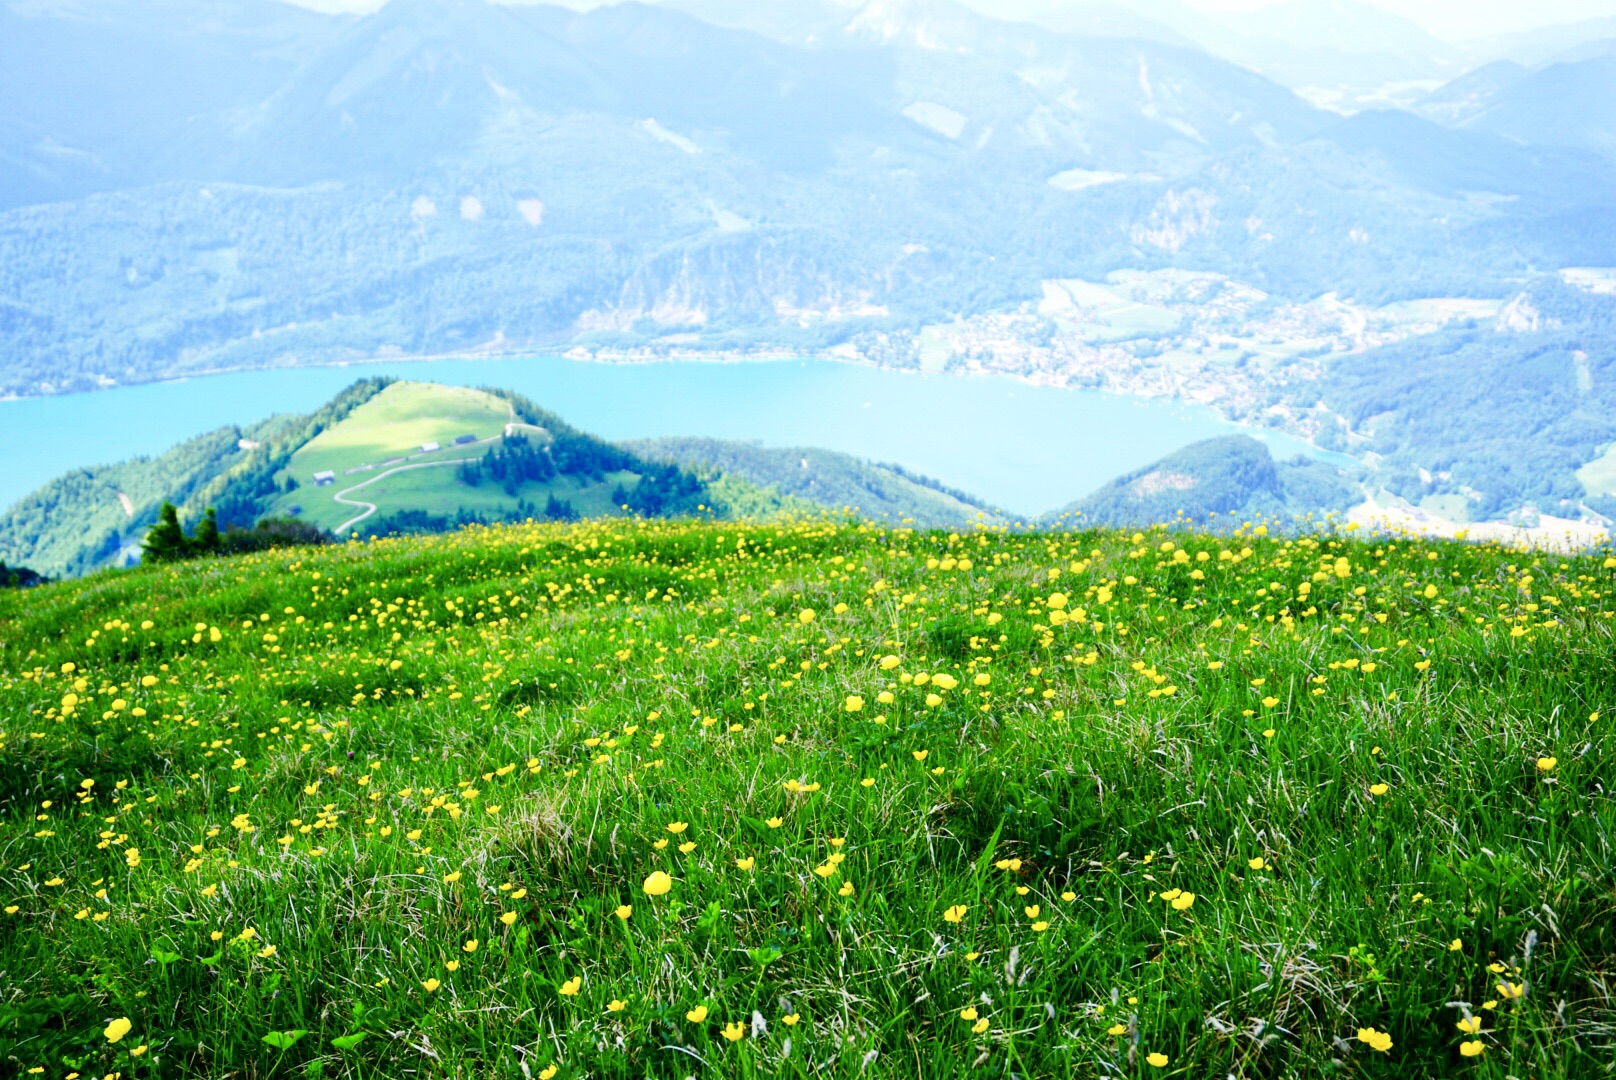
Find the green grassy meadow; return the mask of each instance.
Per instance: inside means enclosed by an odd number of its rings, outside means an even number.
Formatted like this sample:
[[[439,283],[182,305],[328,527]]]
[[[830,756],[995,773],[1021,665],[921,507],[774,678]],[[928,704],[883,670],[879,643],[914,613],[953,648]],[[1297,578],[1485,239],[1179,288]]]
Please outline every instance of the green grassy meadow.
[[[521,526],[150,567],[0,594],[0,1055],[8,1075],[103,1077],[1314,1077],[1608,1078],[1616,1069],[1616,800],[1615,559],[1355,534],[922,532],[824,521],[755,525],[622,520]]]
[[[361,508],[335,502],[331,497],[372,479],[376,481],[351,493],[350,498],[376,504],[381,517],[403,508],[451,517],[463,510],[474,513],[505,513],[518,502],[493,484],[477,490],[457,482],[454,465],[396,471],[382,479],[382,474],[398,467],[481,457],[487,445],[453,446],[454,438],[471,433],[481,440],[499,437],[512,418],[511,405],[486,391],[429,383],[400,382],[387,386],[338,423],[299,448],[280,477],[293,476],[302,486],[277,498],[271,512],[284,515],[297,505],[301,519],[329,530],[361,513]],[[527,485],[517,498],[536,499],[540,505],[552,489],[562,498],[570,485],[564,482],[553,485]],[[338,473],[334,484],[322,488],[312,483],[314,473],[328,469]],[[441,450],[422,454],[420,446],[438,441]],[[609,503],[610,484],[596,502]],[[372,470],[349,472],[368,463]]]
[[[344,475],[346,471],[367,463],[379,467],[384,460],[417,456],[422,445],[437,441],[453,457],[453,439],[469,433],[482,440],[501,434],[512,418],[509,405],[495,396],[480,390],[429,383],[392,383],[356,409],[340,423],[316,436],[294,454],[287,471],[301,484],[310,485],[313,473],[329,469],[337,472],[337,486],[363,481],[365,474]]]

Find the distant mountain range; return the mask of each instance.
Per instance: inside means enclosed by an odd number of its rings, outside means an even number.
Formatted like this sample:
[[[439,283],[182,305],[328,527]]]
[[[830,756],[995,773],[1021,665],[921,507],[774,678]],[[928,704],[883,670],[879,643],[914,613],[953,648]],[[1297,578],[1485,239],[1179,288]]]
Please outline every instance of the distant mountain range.
[[[1058,34],[1030,24],[999,22],[941,0],[878,0],[858,9],[702,3],[696,10],[750,25],[802,22],[808,44],[715,25],[678,11],[629,3],[587,11],[454,0],[394,0],[370,17],[323,16],[269,0],[79,0],[71,6],[12,1],[0,15],[0,333],[0,391],[35,394],[230,367],[316,362],[382,353],[506,352],[546,347],[852,350],[873,358],[914,363],[924,325],[1035,299],[1039,280],[1171,265],[1226,273],[1280,297],[1498,295],[1535,268],[1582,264],[1616,206],[1608,140],[1609,65],[1600,60],[1498,83],[1450,129],[1404,125],[1370,138],[1252,71],[1180,44]],[[1519,144],[1559,93],[1563,112],[1548,144]],[[1451,167],[1431,167],[1435,137]]]
[[[1193,397],[1241,418],[1328,442],[1397,477],[1432,476],[1427,493],[1505,512],[1531,503],[1569,514],[1605,495],[1575,478],[1616,439],[1603,376],[1616,348],[1616,297],[1600,284],[1616,260],[1616,57],[1597,40],[1604,24],[1460,49],[1381,11],[1342,0],[1290,0],[1250,17],[1209,18],[1171,0],[1108,6],[1021,1],[1007,22],[945,0],[625,3],[588,10],[464,0],[393,0],[369,16],[323,15],[272,0],[7,0],[0,17],[0,395],[54,393],[213,371],[397,356],[574,351],[582,357],[811,354],[921,370],[993,370],[1047,382]],[[1379,348],[1453,356],[1461,339],[1495,359],[1501,386],[1551,352],[1585,419],[1574,438],[1543,455],[1534,428],[1507,431],[1520,445],[1485,452],[1414,421],[1421,402],[1376,398],[1383,414],[1363,415],[1360,371],[1384,370]],[[1102,314],[1087,302],[1120,276],[1175,289],[1169,314],[1143,292]],[[1542,476],[1492,467],[1500,456],[1545,462]]]

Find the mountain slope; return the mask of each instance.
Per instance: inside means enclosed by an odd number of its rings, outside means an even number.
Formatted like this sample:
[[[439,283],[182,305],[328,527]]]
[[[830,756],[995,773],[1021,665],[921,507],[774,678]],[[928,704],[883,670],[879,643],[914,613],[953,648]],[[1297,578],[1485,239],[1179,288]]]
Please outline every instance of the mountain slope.
[[[895,466],[870,463],[847,454],[815,448],[767,448],[753,444],[701,438],[665,438],[629,441],[622,445],[649,460],[671,460],[690,470],[740,478],[757,487],[836,512],[851,511],[870,519],[914,524],[920,527],[958,527],[976,522],[999,523],[1002,515],[969,496]]]
[[[677,466],[654,462],[587,435],[516,394],[376,379],[357,382],[312,415],[275,417],[249,429],[224,428],[187,442],[159,457],[70,473],[21,500],[0,521],[0,558],[54,574],[77,574],[138,559],[141,541],[164,500],[175,503],[188,523],[215,507],[221,526],[246,528],[267,517],[296,517],[326,531],[376,533],[442,531],[474,522],[633,514],[656,516],[692,514],[706,495],[703,483]]]
[[[1286,86],[1308,88],[1369,88],[1400,80],[1423,79],[1455,71],[1462,61],[1462,50],[1442,42],[1413,22],[1379,6],[1345,0],[1284,0],[1251,10],[1208,9],[1175,0],[1133,0],[1119,13],[1113,5],[1065,0],[1024,0],[1006,9],[1064,34],[1107,33],[1189,45],[1251,68]],[[983,3],[984,11],[1000,5]]]
[[[751,518],[853,513],[869,519],[945,528],[1001,521],[999,515],[971,497],[891,465],[874,465],[843,454],[809,448],[774,449],[703,439],[665,439],[611,444],[588,435],[522,397],[508,392],[376,379],[357,382],[310,416],[278,416],[247,429],[223,428],[190,441],[156,458],[73,472],[21,500],[0,521],[0,559],[61,576],[138,560],[142,540],[163,501],[175,502],[187,524],[214,507],[223,528],[246,528],[265,518],[292,518],[338,536],[448,531],[470,523],[587,517],[724,515]]]
[[[1616,55],[1605,54],[1574,62],[1555,63],[1500,88],[1464,122],[1468,127],[1525,143],[1581,149],[1616,157]]]
[[[350,19],[317,15],[273,0],[219,0],[203,6],[191,0],[89,0],[77,3],[0,3],[0,99],[8,104],[0,114],[0,209],[174,180],[229,180],[232,149],[254,110],[273,97],[308,57],[329,47]]]
[[[234,428],[226,428],[197,437],[158,457],[77,470],[54,481],[14,504],[0,520],[0,561],[29,565],[51,575],[75,575],[102,565],[138,557],[138,545],[163,499],[180,502],[246,456],[237,446],[244,433]]]
[[[1118,527],[1176,523],[1214,529],[1232,528],[1259,518],[1288,522],[1294,517],[1345,510],[1363,500],[1354,483],[1325,463],[1303,458],[1283,463],[1275,462],[1267,447],[1256,439],[1236,434],[1197,442],[1146,467],[1116,479],[1085,498],[1044,517],[1054,523],[1080,528],[1098,525]]]

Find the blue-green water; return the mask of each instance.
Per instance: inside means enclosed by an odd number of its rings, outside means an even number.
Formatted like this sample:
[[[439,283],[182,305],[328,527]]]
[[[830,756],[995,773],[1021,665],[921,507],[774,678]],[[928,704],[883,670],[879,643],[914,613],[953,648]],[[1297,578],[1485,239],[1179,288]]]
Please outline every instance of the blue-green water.
[[[1285,457],[1308,448],[1289,436],[1231,425],[1205,408],[1175,402],[1033,386],[1008,378],[910,374],[828,361],[608,364],[541,358],[378,363],[336,368],[300,368],[234,373],[66,396],[0,401],[0,508],[68,470],[160,453],[179,441],[229,423],[248,424],[277,412],[310,412],[357,377],[383,374],[409,379],[504,387],[520,392],[581,428],[609,439],[682,435],[758,441],[771,446],[818,446],[904,465],[1022,515],[1047,511],[1088,493],[1107,481],[1198,439],[1247,429]]]

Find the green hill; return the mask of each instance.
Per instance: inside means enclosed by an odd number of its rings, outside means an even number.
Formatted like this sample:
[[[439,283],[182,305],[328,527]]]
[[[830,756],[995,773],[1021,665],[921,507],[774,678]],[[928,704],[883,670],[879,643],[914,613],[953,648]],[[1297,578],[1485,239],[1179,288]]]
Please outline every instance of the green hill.
[[[156,458],[76,471],[27,496],[0,519],[0,558],[58,576],[138,560],[140,543],[163,501],[174,502],[188,523],[215,506],[221,525],[245,528],[266,517],[292,516],[325,530],[364,533],[443,531],[464,525],[533,518],[694,513],[707,494],[705,484],[675,465],[651,461],[581,432],[520,396],[506,392],[377,379],[355,383],[311,416],[277,416],[249,429],[227,427],[193,439]],[[742,501],[756,495],[742,482],[725,488]]]
[[[1251,437],[1238,435],[1200,441],[1113,481],[1087,497],[1045,516],[1046,520],[1068,525],[1136,526],[1180,522],[1228,529],[1257,518],[1288,520],[1300,516],[1346,510],[1363,500],[1355,484],[1329,464],[1300,457],[1288,462],[1275,462],[1266,445]]]
[[[226,427],[191,440],[158,457],[75,471],[23,499],[0,520],[0,558],[54,575],[77,575],[96,568],[139,561],[141,542],[164,500],[175,503],[188,524],[214,506],[224,527],[248,528],[263,518],[289,517],[342,536],[446,531],[469,524],[623,515],[660,516],[701,513],[740,521],[856,512],[870,519],[933,526],[998,521],[996,514],[969,496],[900,469],[818,449],[774,449],[702,439],[668,439],[612,444],[580,432],[553,414],[511,392],[379,379],[357,382],[310,416],[277,416],[251,428]]]
[[[638,519],[503,526],[204,560],[0,592],[0,970],[19,974],[0,1003],[0,1054],[10,1075],[164,1077],[684,1077],[783,1077],[1526,1077],[1567,1080],[1608,1076],[1616,1009],[1602,987],[1616,949],[1615,556],[1312,533],[932,531],[822,520],[776,525]]]
[[[611,444],[575,430],[561,418],[508,391],[369,379],[350,387],[312,415],[274,417],[249,429],[224,428],[190,441],[159,457],[70,473],[28,497],[0,519],[0,559],[58,577],[138,560],[141,541],[164,499],[175,503],[188,524],[214,506],[224,527],[246,528],[265,518],[292,518],[341,537],[448,531],[466,525],[546,519],[703,514],[731,520],[768,521],[794,516],[851,515],[890,525],[947,527],[1003,525],[1008,519],[974,497],[900,468],[817,448],[774,448],[702,438],[668,438]],[[1180,521],[1229,526],[1259,517],[1280,519],[1347,508],[1360,500],[1355,485],[1328,465],[1303,459],[1277,464],[1262,443],[1241,435],[1196,443],[1045,518],[1046,523],[1131,526]]]
[[[815,505],[837,512],[853,512],[870,519],[928,527],[960,525],[977,521],[999,523],[1000,515],[979,499],[893,465],[871,463],[847,454],[816,448],[766,448],[755,444],[702,438],[664,438],[628,441],[622,445],[651,460],[670,460],[703,474],[737,478],[802,505]]]
[[[164,499],[186,504],[197,491],[247,458],[239,443],[247,434],[232,426],[199,436],[156,458],[138,458],[121,464],[74,470],[19,501],[0,518],[0,560],[34,566],[52,575],[76,575],[101,566],[138,559],[139,543]]]

